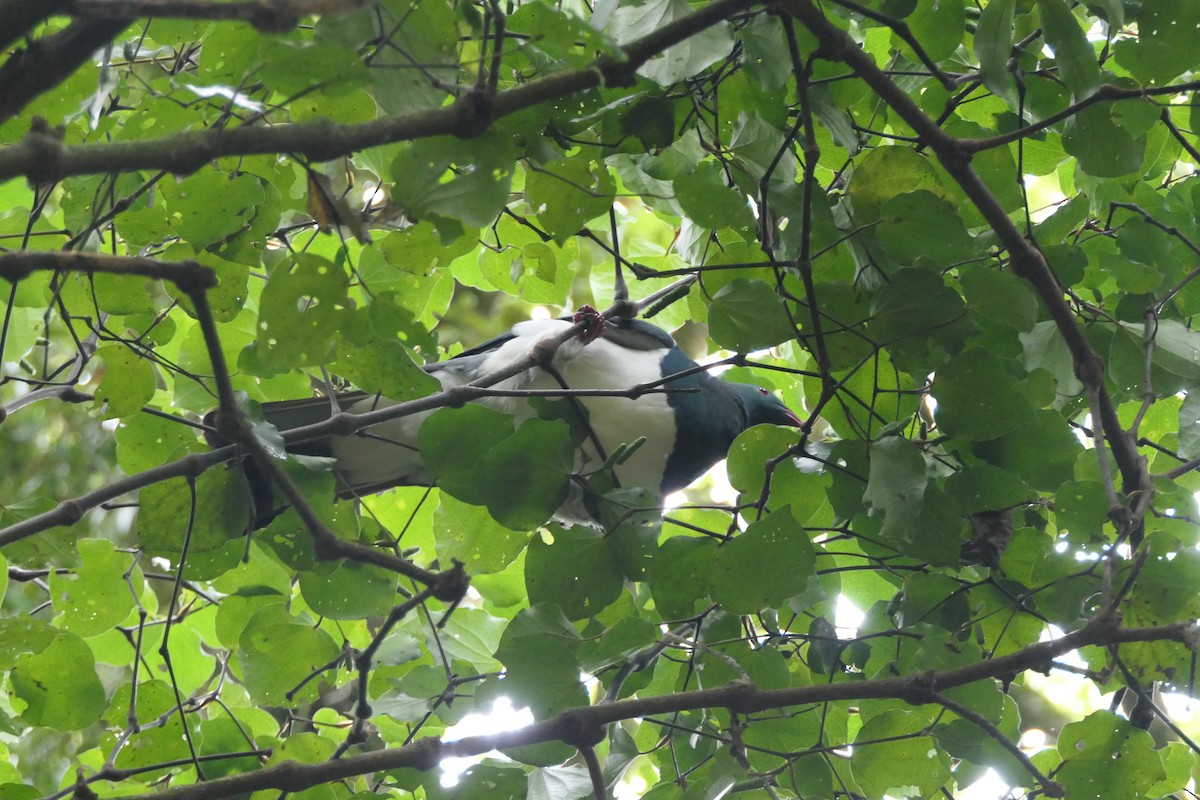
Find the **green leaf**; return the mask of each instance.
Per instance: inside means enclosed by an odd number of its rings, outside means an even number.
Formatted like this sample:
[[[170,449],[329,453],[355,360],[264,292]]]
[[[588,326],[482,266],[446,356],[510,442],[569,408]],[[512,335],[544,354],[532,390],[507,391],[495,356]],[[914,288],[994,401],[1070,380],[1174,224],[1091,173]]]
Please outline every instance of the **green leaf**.
[[[661,544],[648,569],[647,581],[656,606],[664,619],[679,619],[691,616],[700,604],[706,602],[709,587],[695,585],[694,575],[711,575],[718,553],[715,543],[710,539],[700,539],[676,535]]]
[[[936,414],[938,423],[950,435],[981,441],[993,439],[1032,421],[1034,408],[1016,387],[1010,365],[985,350],[973,348],[961,353],[939,368],[935,380],[933,395],[938,403]]]
[[[654,56],[638,69],[639,74],[664,86],[669,86],[696,74],[726,57],[734,45],[728,22],[711,26]],[[692,6],[685,0],[643,0],[642,2],[619,6],[605,30],[623,45],[656,32],[666,25],[692,14]]]
[[[147,291],[147,280],[141,276],[119,275],[102,273],[89,276],[91,284],[97,304],[113,315],[130,315],[155,313],[151,298],[151,293]],[[164,281],[165,286],[169,289],[174,287],[170,281]]]
[[[732,614],[747,614],[782,605],[786,599],[802,592],[807,588],[808,579],[814,574],[814,552],[806,531],[798,525],[790,506],[784,506],[763,519],[751,523],[746,530],[718,551],[714,570],[710,574],[712,598]]]
[[[1131,261],[1127,258],[1109,253],[1102,252],[1099,259],[1102,270],[1114,278],[1119,289],[1132,295],[1148,295],[1162,283],[1162,274],[1145,264]]]
[[[870,445],[870,469],[863,499],[873,513],[888,513],[894,510],[899,511],[921,501],[928,483],[925,460],[917,446],[901,437],[890,436]]]
[[[1139,217],[1132,217],[1121,226],[1117,242],[1120,253],[1125,257],[1140,264],[1156,266],[1167,272],[1175,272],[1179,267],[1179,260],[1174,253],[1174,248],[1178,242],[1173,236]]]
[[[344,314],[342,327],[338,331],[338,355],[336,366],[337,372],[365,391],[384,395],[391,400],[399,402],[425,396],[440,390],[441,384],[418,366],[405,342],[421,338],[423,331],[409,310],[396,304],[394,295],[375,296],[369,306]]]
[[[1075,375],[1073,358],[1055,323],[1049,319],[1035,324],[1029,332],[1021,335],[1025,365],[1028,370],[1043,369],[1053,375],[1057,382],[1056,391],[1060,404],[1068,398],[1076,397],[1083,392],[1082,384]]]
[[[819,85],[810,87],[810,102],[817,117],[827,129],[835,144],[846,149],[850,155],[857,155],[860,149],[860,143],[855,132],[853,119],[846,110],[837,105],[828,86]]]
[[[1071,478],[1073,465],[1081,447],[1065,420],[1055,412],[1047,410],[1035,411],[1034,420],[1017,428],[994,440],[974,445],[973,451],[988,462],[1018,476],[1034,489],[1052,491]]]
[[[792,70],[788,60],[780,57],[788,46],[781,21],[769,15],[755,15],[737,33],[743,48],[743,68],[752,79],[756,81],[765,89],[777,89],[782,87],[791,75]]]
[[[264,199],[264,191],[258,178],[249,174],[229,175],[207,169],[177,183],[165,182],[163,190],[167,214],[166,225],[197,253],[217,242],[231,236],[243,228],[253,216],[256,208]]]
[[[314,612],[330,619],[363,619],[369,616],[384,616],[397,604],[396,575],[389,570],[346,560],[319,563],[315,569],[301,573],[299,583],[301,593]]]
[[[596,615],[620,596],[624,584],[620,563],[611,538],[597,531],[583,527],[561,528],[556,526],[551,530],[552,542],[546,542],[547,534],[534,537],[529,547],[525,571],[529,603],[557,606],[569,620],[577,620]],[[579,569],[586,563],[587,570]]]
[[[624,617],[613,625],[598,639],[585,642],[581,647],[580,654],[581,666],[588,672],[594,674],[599,668],[616,663],[622,663],[639,651],[652,645],[660,636],[660,632],[654,624],[645,619],[630,617]]]
[[[118,553],[112,543],[102,540],[84,539],[79,542],[80,567],[72,573],[53,573],[49,576],[50,592],[60,616],[56,621],[60,627],[86,638],[99,635],[124,622],[134,608],[134,598],[123,578],[124,572],[132,566],[128,554]]]
[[[578,68],[585,68],[590,65],[595,52],[613,52],[613,43],[576,14],[542,3],[523,4],[507,17],[507,30],[525,35],[520,46],[531,61],[540,66],[547,63]]]
[[[1118,40],[1113,51],[1118,63],[1126,69],[1141,83],[1162,85],[1167,84],[1186,72],[1194,70],[1200,59],[1194,48],[1195,37],[1200,30],[1200,7],[1186,0],[1158,0],[1158,2],[1141,4],[1137,12],[1138,36]],[[1120,28],[1121,20],[1109,20],[1116,28]],[[1116,11],[1122,7],[1116,3]]]
[[[1187,459],[1200,457],[1200,392],[1188,392],[1179,409],[1178,420],[1179,454]]]
[[[850,765],[855,779],[866,796],[930,797],[951,778],[949,757],[937,747],[932,737],[920,735],[928,723],[923,716],[895,709],[873,717],[864,724],[855,739],[855,753]]]
[[[520,297],[530,303],[564,304],[566,300],[574,274],[569,266],[578,257],[579,249],[575,238],[568,239],[561,247],[542,241],[531,231],[505,216],[496,226],[500,244],[499,249],[483,248],[478,257],[479,272],[496,288]],[[459,279],[465,280],[460,272]]]
[[[1032,491],[1016,476],[987,464],[966,466],[952,475],[946,481],[945,490],[963,512],[968,514],[977,512],[1010,508],[1030,499]]]
[[[294,264],[280,264],[271,274],[261,296],[257,337],[259,363],[276,371],[326,363],[334,359],[336,339],[329,332],[341,330],[349,314],[347,295],[348,279],[344,270],[321,258],[297,253]]]
[[[236,318],[244,306],[248,293],[249,266],[227,260],[207,251],[195,252],[183,245],[178,245],[167,250],[170,256],[179,260],[194,259],[215,272],[219,282],[218,286],[207,291],[207,299],[214,318],[218,322],[229,322]],[[189,298],[172,283],[167,283],[165,287],[191,317],[196,318],[194,309]]]
[[[902,267],[922,263],[942,269],[968,259],[976,250],[974,240],[968,233],[954,205],[927,190],[903,193],[886,201],[881,212],[879,237],[889,256]],[[939,235],[930,237],[929,230],[937,230]]]
[[[483,763],[469,767],[459,779],[459,783],[452,788],[442,788],[437,781],[428,782],[425,788],[428,797],[432,800],[524,800],[529,795],[528,776],[524,770],[513,766],[502,766],[490,763]]]
[[[713,298],[709,316],[710,333],[714,341],[722,347],[741,353],[748,353],[770,347],[792,338],[795,332],[779,297],[771,287],[762,282],[738,278],[723,287]]]
[[[856,166],[849,184],[849,197],[853,201],[855,216],[860,224],[877,220],[883,206],[887,201],[904,193],[927,189],[940,197],[946,197],[945,192],[940,188],[934,169],[924,157],[905,147],[894,146],[878,148],[867,153]]]
[[[168,704],[154,703],[158,708],[155,714],[138,715],[141,721],[167,715],[162,725],[143,729],[132,741],[130,746],[121,749],[116,758],[114,765],[121,769],[145,770],[166,762],[188,759],[191,754],[178,713],[171,714],[173,696],[169,686],[159,682],[139,685],[139,712],[142,706],[140,695],[142,689],[150,689],[157,700],[166,700]],[[148,775],[160,774],[159,770],[149,769]],[[196,733],[193,725],[191,733],[194,737]],[[120,723],[127,722],[123,718]]]
[[[675,138],[674,121],[674,104],[672,100],[652,95],[647,95],[638,99],[627,111],[619,116],[617,120],[622,137],[634,136],[646,152],[654,152],[671,145]]]
[[[188,573],[191,578],[211,577],[222,573],[235,565],[244,548],[243,534],[250,520],[244,480],[237,472],[214,468],[195,478],[195,503],[186,481],[177,479],[148,486],[140,492],[136,530],[140,546],[151,555],[164,557],[175,563],[180,559],[186,536],[188,538]]]
[[[39,653],[45,650],[59,634],[58,630],[44,622],[28,616],[0,618],[0,621],[0,656],[0,668],[7,670],[12,668],[22,656]]]
[[[794,509],[806,509],[796,518],[807,525],[813,514],[819,511],[826,502],[826,491],[832,477],[823,470],[819,473],[803,472],[797,468],[796,459],[789,459],[777,464],[777,459],[797,442],[795,429],[769,425],[753,426],[740,434],[729,450],[726,467],[730,483],[747,499],[756,501],[760,497],[766,482],[770,481],[770,493],[773,504],[791,503]],[[768,465],[775,465],[769,471]]]
[[[241,635],[236,655],[245,680],[246,688],[255,702],[261,705],[283,705],[291,702],[288,693],[300,687],[294,697],[301,702],[309,702],[317,697],[319,681],[307,681],[302,688],[301,683],[328,664],[339,653],[339,648],[325,631],[290,615],[284,606],[271,604],[251,617]]]
[[[593,784],[587,767],[583,765],[571,765],[567,766],[535,769],[529,778],[529,786],[527,800],[579,800],[593,795]]]
[[[1083,222],[1087,214],[1087,201],[1085,196],[1077,195],[1058,207],[1056,211],[1040,223],[1035,229],[1036,233],[1040,240],[1051,242],[1062,241]],[[1051,260],[1048,252],[1047,259]]]
[[[438,558],[444,563],[461,562],[472,577],[502,572],[522,553],[530,541],[529,533],[513,531],[496,522],[485,508],[462,502],[447,494],[443,494],[432,521]]]
[[[324,93],[345,94],[355,87],[370,83],[370,73],[354,51],[330,42],[307,43],[301,46],[291,42],[281,41],[261,51],[265,62],[258,76],[282,94],[298,94],[315,88]]]
[[[526,419],[514,433],[512,417],[481,406],[469,405],[461,409],[442,409],[431,416],[422,425],[418,441],[424,462],[443,490],[468,503],[486,506],[496,521],[513,530],[529,530],[545,521],[566,500],[574,461],[574,449],[567,426],[560,421]],[[513,474],[522,476],[518,485],[511,480]]]
[[[154,396],[154,373],[149,360],[134,350],[120,345],[108,345],[97,349],[96,355],[104,360],[103,378],[95,393],[93,408],[99,411],[102,419],[110,419],[126,417],[134,414]]]
[[[1138,582],[1132,591],[1128,603],[1128,613],[1137,625],[1154,625],[1192,618],[1200,611],[1200,554],[1186,547],[1180,547],[1178,540],[1163,531],[1155,531],[1142,542],[1149,555],[1144,566],[1146,580]]]
[[[730,136],[729,149],[740,171],[734,173],[734,177],[742,191],[757,197],[760,189],[759,182],[770,172],[769,188],[773,191],[782,192],[794,187],[796,181],[798,161],[794,153],[787,147],[784,132],[756,110],[739,114]]]
[[[409,275],[429,277],[438,271],[448,269],[455,259],[473,252],[472,243],[466,239],[459,239],[449,244],[444,244],[433,225],[427,222],[420,222],[400,230],[391,232],[377,241],[390,267],[394,267]],[[395,293],[392,300],[415,312],[397,286],[389,286],[383,281],[394,280],[397,276],[385,272],[377,276],[364,275],[363,279],[377,293],[391,291]]]
[[[521,610],[504,631],[496,655],[506,667],[505,677],[500,685],[515,707],[528,706],[537,720],[545,719],[567,708],[586,704],[587,696],[580,680],[580,669],[575,653],[580,636],[558,609],[552,606],[539,605]]]
[[[1103,527],[1108,521],[1108,501],[1102,484],[1097,481],[1068,481],[1060,487],[1055,495],[1054,508],[1057,525],[1060,532],[1070,534],[1073,541],[1082,541],[1095,540],[1101,535]]]
[[[965,27],[964,5],[963,0],[919,0],[917,7],[908,17],[906,21],[914,37],[920,41],[925,52],[935,62],[950,57],[961,44]],[[909,50],[903,43],[899,43],[900,50],[905,51]]]
[[[996,95],[1003,98],[1010,106],[1014,106],[1017,98],[1015,79],[1008,68],[1008,62],[1011,57],[1014,40],[1013,23],[1015,0],[993,0],[984,7],[978,21],[974,39],[974,51],[980,65],[980,74],[985,86]]]
[[[1099,87],[1100,72],[1096,57],[1079,23],[1064,0],[1036,0],[1047,42],[1054,52],[1061,77],[1072,90],[1076,98],[1081,99],[1090,95]]]
[[[1068,119],[1064,126],[1062,142],[1064,151],[1078,160],[1078,168],[1097,178],[1121,177],[1132,173],[1141,167],[1145,152],[1145,137],[1135,138],[1122,126],[1115,124],[1112,117],[1112,104],[1098,103],[1082,110]]]
[[[903,370],[920,375],[926,374],[944,360],[948,351],[958,350],[969,329],[969,323],[963,318],[964,306],[961,296],[947,285],[941,275],[924,269],[909,268],[898,271],[871,295],[872,318],[868,327],[875,338],[889,347],[892,358]]]
[[[525,199],[545,229],[560,245],[573,236],[589,221],[606,213],[612,205],[615,186],[606,168],[583,156],[575,156],[533,169],[527,175],[525,185]]]
[[[221,756],[204,760],[206,778],[213,779],[247,773],[259,768],[259,761],[254,757],[231,758],[227,755],[241,751],[245,741],[244,730],[239,721],[231,717],[218,717],[205,720],[199,726],[198,753],[201,757],[210,756]]]
[[[1058,737],[1058,749],[1064,763],[1056,773],[1056,779],[1066,787],[1071,794],[1104,800],[1142,796],[1147,788],[1166,776],[1162,764],[1154,750],[1153,740],[1147,732],[1131,728],[1127,721],[1108,711],[1096,711],[1081,721],[1066,724]]]
[[[898,623],[906,627],[922,624],[936,625],[950,632],[958,632],[967,623],[970,612],[966,597],[961,591],[961,583],[945,575],[917,573],[906,577],[903,584],[897,619]]]
[[[699,226],[713,230],[728,228],[747,232],[754,228],[754,218],[745,196],[727,186],[722,177],[722,171],[716,162],[705,161],[692,170],[674,179],[676,199],[689,218]]]
[[[357,90],[344,94],[340,93],[342,86],[334,86],[331,90],[339,93],[331,95],[325,91],[309,92],[294,100],[290,107],[292,121],[297,123],[323,118],[336,120],[341,124],[365,122],[373,120],[378,112],[378,107],[373,96],[362,90]]]
[[[272,605],[285,605],[291,592],[285,593],[265,587],[250,587],[224,598],[217,612],[215,623],[215,633],[221,644],[231,650],[237,647],[241,636],[251,618],[265,607]]]
[[[433,137],[416,141],[400,152],[391,166],[391,176],[395,182],[392,199],[404,208],[407,214],[418,219],[428,217],[437,224],[437,218],[456,219],[472,229],[490,225],[507,203],[513,174],[515,158],[510,138],[490,133],[467,142],[453,137]],[[443,239],[455,239],[443,230]]]
[[[1111,29],[1116,30],[1123,27],[1125,18],[1124,13],[1124,0],[1084,0],[1089,9],[1107,22]]]
[[[1200,332],[1192,330],[1176,320],[1164,319],[1159,321],[1154,334],[1155,348],[1153,358],[1155,366],[1173,375],[1185,379],[1191,386],[1200,381]],[[1122,323],[1124,328],[1140,339],[1143,334],[1142,324]]]
[[[976,313],[994,322],[1024,333],[1032,329],[1037,319],[1039,308],[1038,300],[1028,283],[1007,272],[1001,272],[988,268],[975,268],[962,271],[960,279],[967,305]]]
[[[375,52],[371,64],[376,75],[381,71],[386,73],[386,78],[380,77],[374,82],[373,93],[381,108],[388,114],[407,114],[419,109],[436,108],[444,105],[448,93],[435,82],[453,83],[459,79],[459,27],[462,21],[453,4],[444,0],[403,6],[404,24],[388,26],[381,30],[370,24],[365,32],[350,36],[350,46],[361,47],[364,40],[385,33],[391,46]],[[413,64],[427,65],[427,71],[412,68]],[[330,20],[326,15],[321,22]]]
[[[1169,742],[1162,749],[1158,751],[1162,758],[1165,775],[1164,779],[1149,789],[1147,793],[1152,796],[1167,796],[1175,792],[1182,791],[1191,779],[1191,770],[1193,762],[1191,749],[1181,742]]]
[[[98,719],[105,708],[105,692],[96,671],[91,650],[80,637],[61,630],[43,646],[17,657],[9,675],[15,700],[22,704],[21,717],[27,724],[64,731],[83,729]],[[45,633],[39,631],[39,638],[45,641]]]
[[[970,769],[973,765],[980,775],[992,768],[1010,786],[1030,785],[1031,778],[1025,767],[997,739],[990,736],[974,722],[959,718],[937,732],[936,738],[951,756],[962,760],[955,773],[960,786],[973,782],[975,773]],[[980,682],[956,691],[963,695],[965,690],[970,692],[964,704],[971,707],[985,698],[993,699],[999,708],[997,728],[1009,739],[1019,738],[1020,718],[1016,703],[1002,694],[994,682]]]

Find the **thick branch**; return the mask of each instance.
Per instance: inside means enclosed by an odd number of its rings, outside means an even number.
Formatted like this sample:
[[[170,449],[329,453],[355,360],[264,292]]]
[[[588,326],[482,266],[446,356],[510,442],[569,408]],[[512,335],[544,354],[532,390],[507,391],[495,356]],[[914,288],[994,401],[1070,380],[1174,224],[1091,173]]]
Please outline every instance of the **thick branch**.
[[[528,108],[600,86],[621,86],[633,84],[636,70],[653,56],[754,5],[753,0],[718,0],[624,47],[621,59],[603,55],[587,68],[560,72],[499,93],[483,104],[476,93],[469,93],[451,106],[388,117],[355,125],[338,125],[324,118],[301,124],[194,131],[156,140],[65,146],[52,132],[32,130],[20,143],[0,149],[0,182],[21,175],[37,182],[51,182],[74,175],[157,169],[177,174],[191,173],[219,157],[261,154],[292,153],[313,161],[328,161],[369,147],[439,135],[476,136],[495,120]],[[91,22],[96,27],[110,24]],[[5,96],[0,82],[0,98]]]
[[[822,702],[893,698],[906,699],[1004,675],[1047,667],[1053,659],[1083,646],[1152,641],[1185,642],[1196,637],[1193,623],[1179,623],[1149,628],[1121,629],[1111,617],[1101,617],[1080,629],[1053,641],[1039,642],[1014,653],[962,667],[897,678],[814,685],[778,690],[760,690],[741,680],[721,687],[616,702],[571,710],[551,719],[517,730],[498,734],[474,736],[450,742],[427,739],[405,746],[314,764],[283,763],[261,770],[132,797],[126,800],[217,800],[264,789],[293,792],[363,774],[406,767],[431,771],[446,757],[469,757],[487,752],[553,741],[584,743],[607,724],[636,718],[710,708],[727,708],[742,714]]]
[[[1097,393],[1100,416],[1107,441],[1121,472],[1126,492],[1149,489],[1143,461],[1130,437],[1124,434],[1113,403],[1104,385],[1104,362],[1091,346],[1065,299],[1062,288],[1041,252],[1024,237],[971,165],[971,155],[962,142],[948,135],[899,87],[887,76],[848,34],[829,22],[810,0],[782,0],[782,7],[799,20],[822,42],[822,55],[846,64],[919,135],[981,213],[1009,254],[1014,272],[1031,283],[1052,317],[1072,356],[1076,375],[1085,386]]]
[[[0,0],[0,51],[5,49],[20,37],[26,34],[36,25],[57,12],[67,4],[67,0]]]
[[[82,253],[62,251],[27,251],[0,254],[0,278],[14,283],[27,277],[36,271],[69,271],[89,273],[107,273],[115,275],[135,275],[172,282],[182,291],[189,293],[214,288],[218,283],[216,273],[210,268],[192,260],[172,262],[140,257],[124,257],[93,253]]]
[[[315,14],[328,15],[353,12],[374,4],[378,0],[276,0],[272,2],[213,2],[209,0],[65,0],[66,12],[78,16],[93,19],[128,19],[146,17],[195,19],[213,21],[229,21],[246,23],[265,33],[285,32],[294,28],[301,18]]]
[[[54,509],[28,518],[0,530],[0,548],[58,526],[68,526],[79,522],[87,511],[125,495],[154,484],[176,478],[196,477],[208,469],[233,458],[237,449],[231,446],[204,453],[193,453],[178,460],[113,482],[85,495],[60,502]]]
[[[109,20],[77,20],[60,32],[31,42],[26,50],[16,52],[0,68],[0,124],[17,115],[30,102],[41,94],[53,88],[66,79],[98,49],[107,44],[131,22],[126,19]]]

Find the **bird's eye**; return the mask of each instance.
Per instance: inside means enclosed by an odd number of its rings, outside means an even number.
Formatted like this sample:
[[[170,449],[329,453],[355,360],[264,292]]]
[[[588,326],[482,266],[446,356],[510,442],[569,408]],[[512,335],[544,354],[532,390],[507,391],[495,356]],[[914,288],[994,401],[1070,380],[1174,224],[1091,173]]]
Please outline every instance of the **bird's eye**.
[[[757,390],[761,395],[766,396],[770,394],[770,392],[766,389],[762,387],[756,387]]]

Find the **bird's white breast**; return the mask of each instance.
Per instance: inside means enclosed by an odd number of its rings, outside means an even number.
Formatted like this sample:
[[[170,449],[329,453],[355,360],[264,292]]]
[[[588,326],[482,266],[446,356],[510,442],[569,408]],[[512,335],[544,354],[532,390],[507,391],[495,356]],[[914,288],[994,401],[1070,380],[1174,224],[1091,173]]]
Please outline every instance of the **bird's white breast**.
[[[592,428],[608,456],[619,447],[645,436],[646,442],[615,471],[622,487],[643,487],[657,494],[669,454],[675,442],[674,414],[664,393],[649,393],[635,400],[623,397],[581,397]],[[570,389],[601,389],[626,390],[661,376],[661,362],[666,350],[631,350],[601,338],[586,345],[572,338],[560,346],[553,359],[554,366]],[[512,328],[516,337],[503,345],[488,360],[488,371],[505,366],[525,357],[540,340],[561,332],[571,324],[561,320],[525,321]],[[554,377],[540,368],[534,368],[497,385],[507,389],[562,389]],[[521,421],[534,413],[525,401],[508,398],[491,398],[485,404],[514,414]],[[589,441],[584,447],[582,470],[595,469],[602,461]]]

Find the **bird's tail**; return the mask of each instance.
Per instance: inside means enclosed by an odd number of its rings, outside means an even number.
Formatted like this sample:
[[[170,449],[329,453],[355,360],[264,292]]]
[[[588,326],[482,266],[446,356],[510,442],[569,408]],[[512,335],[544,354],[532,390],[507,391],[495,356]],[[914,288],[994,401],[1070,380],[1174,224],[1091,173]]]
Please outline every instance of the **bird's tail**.
[[[323,436],[288,444],[285,448],[290,455],[332,459],[338,497],[345,499],[355,498],[395,486],[427,483],[428,479],[416,448],[416,440],[421,420],[410,417],[379,424],[352,436]],[[392,401],[360,391],[336,395],[265,403],[261,405],[262,420],[282,433],[323,422],[339,411],[363,413],[390,405]],[[241,464],[256,508],[256,527],[264,527],[287,507],[280,502],[269,479],[247,458]],[[209,428],[206,438],[210,446],[218,447],[230,444],[215,429],[215,410],[203,419]]]

